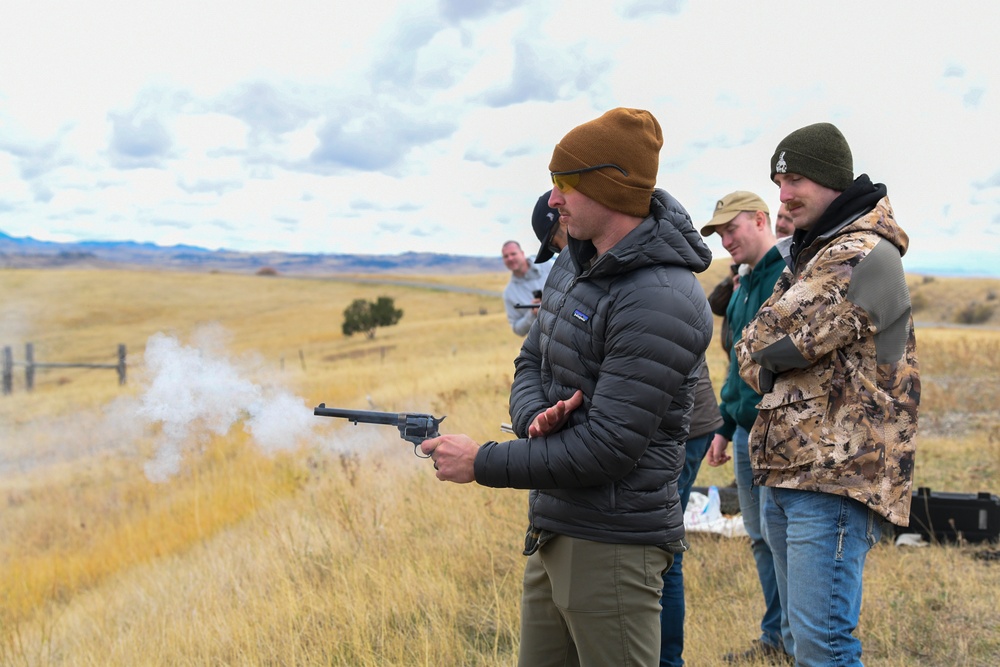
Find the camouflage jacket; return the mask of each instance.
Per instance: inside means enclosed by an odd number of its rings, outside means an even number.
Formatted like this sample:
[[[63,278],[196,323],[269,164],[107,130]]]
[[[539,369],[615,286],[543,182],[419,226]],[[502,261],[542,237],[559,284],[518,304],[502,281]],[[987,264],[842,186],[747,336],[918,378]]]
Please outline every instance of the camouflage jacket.
[[[844,495],[863,503],[895,525],[907,526],[909,518],[920,386],[908,289],[900,259],[908,245],[908,236],[896,223],[888,198],[883,195],[873,210],[848,218],[798,253],[794,268],[782,273],[772,294],[746,328],[737,348],[741,377],[762,395],[749,443],[755,484]]]

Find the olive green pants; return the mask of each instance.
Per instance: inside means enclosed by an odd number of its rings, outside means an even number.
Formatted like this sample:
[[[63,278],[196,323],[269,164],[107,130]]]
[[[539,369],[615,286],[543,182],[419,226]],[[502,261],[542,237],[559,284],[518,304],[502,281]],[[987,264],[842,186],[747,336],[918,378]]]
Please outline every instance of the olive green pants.
[[[609,667],[655,667],[660,663],[660,600],[663,574],[672,564],[673,556],[657,546],[601,543],[558,535],[550,540],[528,558],[523,584],[519,665],[523,667]]]

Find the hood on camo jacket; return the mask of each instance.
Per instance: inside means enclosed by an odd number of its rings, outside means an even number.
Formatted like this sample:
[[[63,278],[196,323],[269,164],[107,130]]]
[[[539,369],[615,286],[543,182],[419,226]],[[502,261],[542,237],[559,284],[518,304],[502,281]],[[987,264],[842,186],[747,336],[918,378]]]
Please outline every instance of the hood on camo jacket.
[[[668,545],[684,539],[683,519],[677,489],[700,365],[712,334],[712,315],[704,292],[693,272],[705,271],[712,257],[684,208],[665,191],[656,189],[652,198],[650,215],[609,251],[597,257],[592,243],[572,239],[551,269],[538,315],[517,357],[510,399],[511,426],[521,439],[482,445],[475,460],[475,481],[486,486],[533,489],[529,496],[529,532],[558,534],[606,543]],[[561,430],[542,437],[526,438],[529,424],[544,410],[580,390],[585,398]]]
[[[920,386],[910,299],[901,261],[909,239],[897,223],[883,185],[873,185],[864,174],[840,198],[850,195],[863,179],[877,203],[834,222],[793,255],[790,268],[781,275],[772,294],[746,328],[737,347],[741,376],[763,396],[750,438],[751,461],[756,485],[806,490],[850,497],[866,505],[895,525],[906,526],[909,520]]]

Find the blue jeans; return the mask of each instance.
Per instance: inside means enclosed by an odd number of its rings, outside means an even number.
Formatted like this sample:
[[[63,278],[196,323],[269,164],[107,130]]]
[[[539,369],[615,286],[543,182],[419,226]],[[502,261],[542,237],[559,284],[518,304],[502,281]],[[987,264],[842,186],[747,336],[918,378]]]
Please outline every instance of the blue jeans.
[[[683,553],[676,553],[674,557],[673,565],[663,574],[663,587],[661,601],[662,608],[660,616],[661,634],[660,667],[681,667],[684,663],[682,657],[684,637],[685,604],[682,565]],[[680,497],[682,511],[686,510],[692,487],[714,434],[689,439],[685,446],[685,462],[678,480],[678,490]]]
[[[760,641],[777,648],[783,648],[785,640],[790,640],[787,618],[783,617],[780,597],[776,580],[774,560],[771,549],[763,537],[760,498],[761,487],[753,487],[749,448],[749,434],[747,430],[737,426],[732,440],[734,467],[741,515],[750,540],[765,605],[765,609],[760,625],[761,630]]]
[[[773,552],[778,589],[788,619],[792,641],[784,646],[801,667],[861,666],[861,641],[852,634],[858,622],[862,600],[862,576],[867,553],[881,538],[882,518],[857,501],[843,496],[801,490],[765,487],[762,499],[765,537]]]

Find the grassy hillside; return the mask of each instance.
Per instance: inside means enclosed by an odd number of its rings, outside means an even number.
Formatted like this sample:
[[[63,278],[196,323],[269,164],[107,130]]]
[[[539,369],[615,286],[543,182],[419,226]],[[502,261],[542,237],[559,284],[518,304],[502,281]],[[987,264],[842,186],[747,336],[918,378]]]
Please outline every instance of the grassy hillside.
[[[33,393],[25,391],[22,367],[15,368],[13,394],[0,397],[0,662],[7,665],[513,665],[516,654],[525,492],[441,484],[394,429],[311,417],[313,405],[447,414],[442,431],[466,433],[480,441],[500,438],[519,339],[510,332],[498,297],[401,285],[277,277],[146,272],[0,270],[0,341],[22,362],[24,342],[34,342],[36,361],[114,363],[117,343],[129,349],[129,383],[121,388],[111,369],[39,369]],[[1000,616],[994,600],[1000,581],[995,544],[898,548],[885,541],[870,555],[861,628],[868,665],[995,665],[1000,652]],[[924,391],[916,482],[937,490],[999,492],[1000,452],[1000,338],[993,314],[983,326],[955,327],[956,295],[991,305],[1000,282],[918,277],[911,277],[914,294],[927,294],[917,333]],[[685,567],[688,584],[688,663],[712,666],[721,654],[750,643],[761,608],[749,546],[742,540],[696,534]],[[373,299],[389,295],[405,313],[399,325],[378,330],[374,340],[340,335],[341,312],[355,298]],[[507,277],[497,274],[412,279],[499,293]],[[698,484],[728,484],[732,465],[702,471]],[[709,359],[718,389],[727,362],[714,342]],[[157,482],[150,478],[150,462],[176,462]],[[726,272],[718,262],[703,280],[709,288]]]

